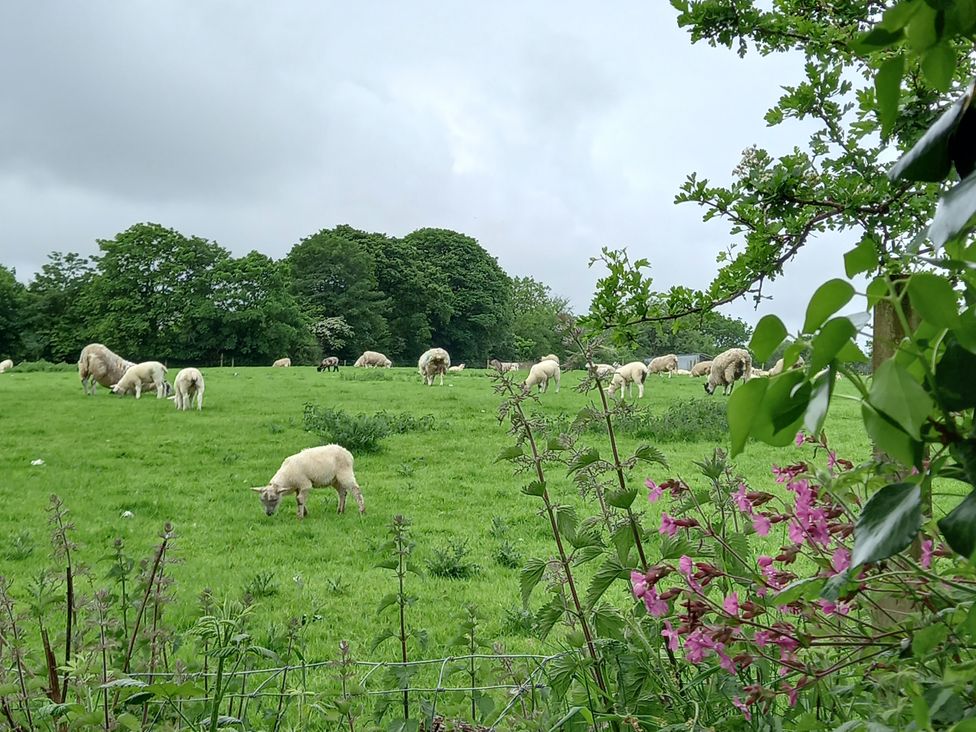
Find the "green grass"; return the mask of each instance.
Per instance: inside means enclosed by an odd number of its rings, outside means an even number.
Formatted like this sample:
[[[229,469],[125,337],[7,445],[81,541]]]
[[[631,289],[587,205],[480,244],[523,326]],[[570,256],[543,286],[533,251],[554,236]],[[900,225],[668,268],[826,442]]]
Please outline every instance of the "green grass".
[[[178,413],[170,400],[118,398],[101,388],[96,398],[84,398],[76,373],[7,373],[0,377],[0,573],[14,579],[14,593],[23,598],[30,578],[50,562],[49,535],[45,511],[51,493],[60,495],[72,513],[78,560],[94,566],[98,578],[108,569],[100,562],[117,536],[123,538],[130,556],[148,557],[165,520],[176,528],[173,604],[167,607],[170,623],[182,629],[194,622],[198,593],[208,587],[219,597],[238,597],[257,574],[272,578],[278,593],[262,599],[256,613],[258,627],[317,609],[325,619],[309,634],[310,650],[315,658],[334,657],[337,641],[349,638],[358,657],[366,657],[369,641],[393,614],[378,620],[374,611],[382,596],[393,590],[392,573],[374,568],[392,516],[399,513],[411,519],[418,567],[424,568],[438,550],[465,540],[469,559],[481,571],[466,580],[410,575],[410,591],[420,599],[409,611],[415,625],[430,630],[430,657],[445,655],[465,603],[476,603],[485,617],[485,634],[512,650],[538,649],[539,641],[508,631],[504,611],[519,606],[518,570],[501,566],[495,559],[501,540],[491,532],[494,516],[509,526],[505,538],[523,558],[549,556],[553,547],[537,501],[519,492],[526,476],[513,476],[511,464],[494,460],[512,441],[496,418],[499,400],[485,371],[472,369],[448,376],[445,387],[425,388],[414,369],[362,370],[318,373],[312,368],[207,368],[204,412]],[[312,492],[308,518],[299,523],[289,496],[274,517],[266,517],[249,486],[264,485],[285,457],[317,442],[301,425],[304,402],[366,414],[382,410],[435,416],[435,429],[384,438],[378,453],[356,455],[356,470],[368,511],[360,518],[351,500],[346,515],[336,516],[336,494],[331,488]],[[697,478],[694,461],[711,454],[716,445],[708,441],[661,444],[671,469],[639,467],[629,478],[635,483],[678,475],[693,483]],[[869,456],[869,445],[853,402],[838,401],[826,429],[839,455],[858,461]],[[773,489],[770,465],[810,456],[809,448],[774,449],[753,443],[735,464],[757,489]],[[704,397],[700,380],[650,378],[643,403],[661,412],[677,400]],[[549,417],[574,416],[591,398],[573,391],[583,372],[565,373],[560,392],[544,394],[537,409]],[[551,470],[548,487],[559,502],[580,504],[582,516],[596,511],[583,505],[564,469]],[[638,499],[650,533],[655,533],[660,509]],[[582,439],[608,454],[606,439],[589,433]],[[620,443],[626,453],[642,441],[624,436]],[[389,644],[373,654],[378,661],[394,654]]]

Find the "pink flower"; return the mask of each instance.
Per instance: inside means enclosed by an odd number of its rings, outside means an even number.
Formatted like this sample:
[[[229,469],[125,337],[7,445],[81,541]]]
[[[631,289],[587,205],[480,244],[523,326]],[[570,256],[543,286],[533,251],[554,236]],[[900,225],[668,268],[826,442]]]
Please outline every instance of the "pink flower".
[[[736,492],[732,496],[733,501],[739,510],[743,513],[750,514],[752,510],[752,504],[747,497],[747,487],[744,483],[740,483]]]
[[[754,514],[752,517],[752,525],[757,535],[764,537],[768,535],[771,528],[771,522],[768,516],[764,514]]]
[[[791,521],[788,525],[788,535],[791,542],[798,545],[803,543],[805,539],[805,535],[801,526],[795,521]]]
[[[707,650],[711,649],[713,645],[713,641],[705,636],[704,632],[700,627],[690,633],[686,638],[684,647],[686,660],[693,664],[697,664],[704,660]]]
[[[775,635],[773,632],[765,630],[757,630],[753,636],[753,640],[757,647],[763,648],[771,643]]]
[[[668,603],[662,599],[658,594],[655,588],[651,587],[643,596],[643,600],[648,613],[654,617],[660,617],[668,613]]]
[[[802,446],[804,440],[804,436],[802,431],[798,431],[794,440],[797,447]]]
[[[737,592],[733,592],[724,598],[723,604],[723,608],[726,613],[732,616],[737,616],[739,611],[739,600]]]
[[[832,553],[831,564],[835,573],[839,573],[849,568],[851,563],[851,554],[849,550],[844,547],[839,547]]]
[[[831,614],[846,615],[850,612],[851,604],[847,602],[833,602],[818,598],[817,603],[823,612],[829,615]]]
[[[678,650],[679,646],[679,635],[677,631],[673,629],[669,621],[665,620],[663,626],[664,626],[661,632],[662,637],[666,639],[668,648],[673,652]]]
[[[827,467],[831,470],[837,465],[837,457],[835,451],[828,451]],[[795,698],[795,691],[794,696]]]
[[[679,570],[687,579],[691,578],[693,571],[693,561],[689,555],[682,555],[679,560]]]
[[[924,539],[921,543],[921,550],[920,563],[923,568],[930,569],[933,557],[934,543],[932,539]]]
[[[649,490],[647,498],[649,502],[655,502],[663,495],[663,488],[655,483],[654,481],[649,478],[645,480],[645,485]]]
[[[751,721],[751,712],[747,704],[743,703],[738,696],[734,696],[732,700],[733,705],[741,711],[744,717],[747,721]]]
[[[720,660],[719,664],[722,669],[733,675],[736,675],[736,668],[732,659],[725,653],[723,644],[716,644],[715,650]]]
[[[664,534],[670,537],[674,537],[677,533],[679,528],[674,519],[667,513],[663,511],[661,518],[661,525],[659,529],[659,533]]]
[[[781,688],[787,695],[788,701],[790,706],[793,707],[797,704],[798,686],[792,686],[786,682],[781,683]]]
[[[641,599],[647,591],[648,585],[646,576],[642,573],[635,570],[631,572],[630,576],[633,587],[633,592],[635,599]]]

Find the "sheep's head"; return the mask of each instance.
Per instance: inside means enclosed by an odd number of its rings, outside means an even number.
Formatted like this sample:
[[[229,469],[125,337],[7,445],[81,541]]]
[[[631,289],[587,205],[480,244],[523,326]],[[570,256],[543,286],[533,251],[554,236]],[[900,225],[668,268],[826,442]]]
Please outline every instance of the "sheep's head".
[[[251,490],[259,493],[260,500],[268,517],[274,514],[281,499],[281,495],[273,485],[252,487]]]
[[[705,392],[710,395],[714,394],[715,387],[710,384],[707,381],[704,385]]]

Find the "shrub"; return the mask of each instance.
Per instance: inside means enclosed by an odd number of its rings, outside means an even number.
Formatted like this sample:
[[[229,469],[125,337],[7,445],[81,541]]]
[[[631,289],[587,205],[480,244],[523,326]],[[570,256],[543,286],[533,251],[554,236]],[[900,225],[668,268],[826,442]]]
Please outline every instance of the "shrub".
[[[77,364],[69,363],[53,363],[49,361],[41,359],[36,361],[24,361],[17,364],[11,370],[25,373],[34,372],[70,372],[78,370]]]
[[[689,399],[674,402],[663,414],[648,417],[643,428],[646,432],[642,434],[642,429],[639,425],[634,433],[638,436],[652,438],[660,442],[713,441],[724,441],[728,433],[728,424],[725,401],[701,399]],[[628,431],[625,424],[622,431]]]
[[[338,409],[317,407],[306,403],[303,418],[305,430],[318,435],[324,442],[340,444],[348,449],[369,452],[379,449],[379,441],[391,434],[399,434],[411,431],[428,431],[434,428],[434,418],[431,414],[416,417],[408,413],[393,414],[383,411],[370,415],[361,413],[353,415]]]
[[[503,540],[497,547],[494,557],[497,563],[505,568],[514,569],[519,568],[523,562],[523,557],[514,544],[507,540]]]
[[[452,579],[467,579],[481,571],[479,566],[468,559],[467,541],[461,540],[453,540],[445,547],[441,547],[433,549],[433,555],[425,564],[432,575]]]

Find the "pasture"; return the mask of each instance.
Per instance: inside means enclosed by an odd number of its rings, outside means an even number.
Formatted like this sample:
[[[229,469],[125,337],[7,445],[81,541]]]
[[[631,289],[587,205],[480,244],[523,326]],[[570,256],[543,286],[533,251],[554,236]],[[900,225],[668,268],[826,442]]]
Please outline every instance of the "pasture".
[[[123,538],[126,553],[138,560],[149,556],[165,521],[175,526],[172,602],[167,608],[169,625],[188,629],[198,614],[199,592],[209,587],[217,598],[240,598],[246,586],[263,586],[254,615],[256,628],[285,624],[291,616],[322,616],[308,634],[309,653],[315,658],[333,658],[339,639],[349,639],[358,658],[367,658],[369,641],[391,619],[389,610],[378,620],[375,610],[382,597],[393,590],[393,574],[375,567],[395,513],[410,518],[419,576],[409,575],[408,590],[419,598],[409,611],[412,624],[430,631],[430,656],[446,655],[465,604],[475,603],[484,617],[484,636],[513,651],[539,648],[539,641],[511,623],[513,612],[521,606],[518,569],[501,566],[495,556],[502,539],[514,546],[523,560],[552,554],[552,541],[538,501],[519,492],[528,479],[496,456],[514,440],[496,418],[500,400],[486,371],[471,369],[448,375],[445,386],[424,387],[415,369],[316,371],[311,367],[203,369],[207,381],[204,411],[179,413],[169,400],[118,398],[102,387],[95,398],[85,398],[76,373],[7,373],[0,377],[0,574],[12,579],[14,596],[26,599],[33,575],[50,563],[50,531],[44,511],[53,492],[63,498],[75,525],[76,561],[87,564],[99,581],[106,575],[113,540]],[[285,457],[319,441],[302,427],[304,403],[370,414],[382,410],[434,416],[434,429],[389,436],[376,453],[354,453],[367,511],[361,518],[351,500],[344,515],[336,516],[336,494],[331,488],[312,491],[308,517],[299,523],[293,497],[285,497],[277,514],[267,518],[250,486],[264,485]],[[715,442],[660,443],[671,469],[640,466],[627,477],[632,484],[679,475],[692,484],[700,480],[693,462],[713,453]],[[869,446],[854,403],[837,399],[826,430],[837,453],[856,462],[869,456]],[[769,467],[810,456],[811,447],[775,449],[753,443],[735,466],[757,489],[776,490]],[[551,390],[526,408],[551,418],[571,419],[596,396],[575,391],[583,372],[566,372],[558,395]],[[704,398],[701,379],[649,377],[643,404],[662,411],[679,399]],[[479,571],[467,580],[433,577],[424,564],[451,543],[464,543]],[[549,487],[555,501],[583,504],[564,467],[550,468]],[[648,535],[656,535],[660,509],[639,498]],[[608,455],[606,436],[589,432],[582,440]],[[644,441],[623,433],[619,439],[625,454]],[[393,643],[375,650],[375,661],[394,657]]]

